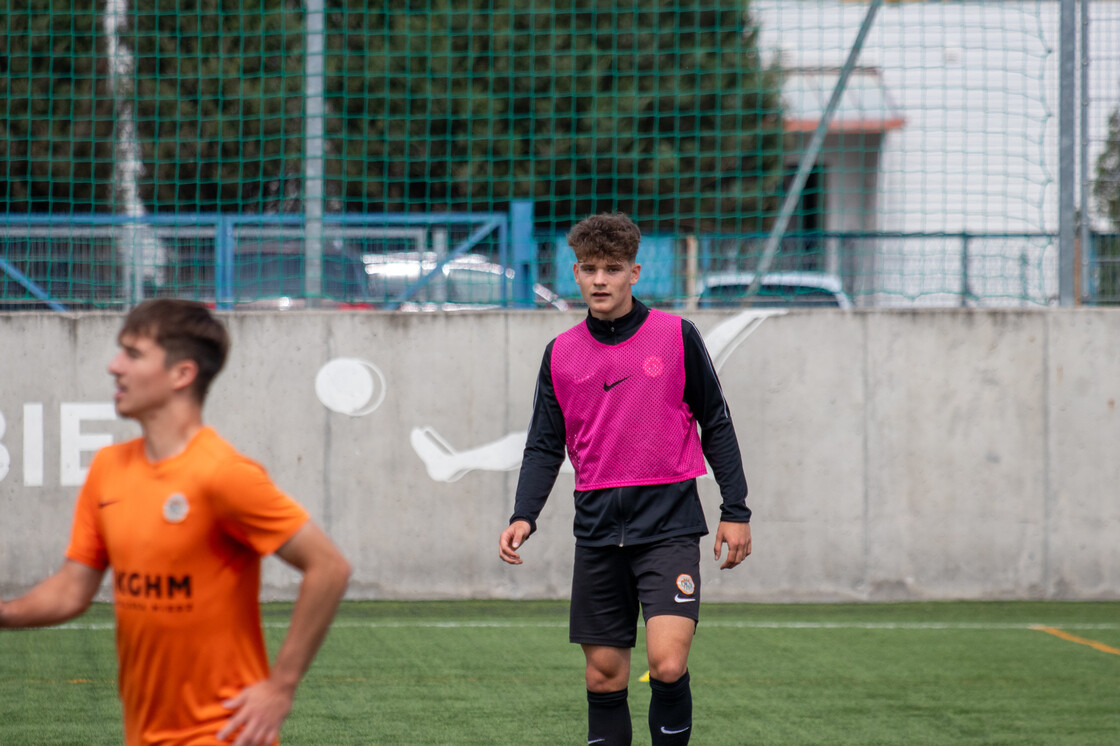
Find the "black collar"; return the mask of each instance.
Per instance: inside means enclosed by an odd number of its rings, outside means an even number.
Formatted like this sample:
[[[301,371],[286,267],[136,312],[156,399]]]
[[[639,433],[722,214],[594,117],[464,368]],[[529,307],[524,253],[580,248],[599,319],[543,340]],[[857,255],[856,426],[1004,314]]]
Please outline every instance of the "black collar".
[[[611,345],[620,344],[634,335],[642,326],[649,314],[649,308],[635,298],[633,301],[634,305],[630,312],[619,318],[609,321],[597,319],[588,312],[586,323],[588,329],[596,340],[602,343]]]

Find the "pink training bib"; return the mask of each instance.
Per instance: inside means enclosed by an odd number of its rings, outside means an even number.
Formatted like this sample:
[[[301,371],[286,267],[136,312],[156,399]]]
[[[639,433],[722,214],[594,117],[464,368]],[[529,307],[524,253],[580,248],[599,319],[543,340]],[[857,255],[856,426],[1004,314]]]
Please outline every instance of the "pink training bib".
[[[683,481],[706,473],[699,437],[693,413],[683,399],[685,379],[683,337],[680,317],[653,310],[635,335],[619,345],[607,345],[596,341],[583,322],[557,337],[552,350],[551,371],[556,396],[565,418],[567,452],[575,468],[577,490],[582,490]]]

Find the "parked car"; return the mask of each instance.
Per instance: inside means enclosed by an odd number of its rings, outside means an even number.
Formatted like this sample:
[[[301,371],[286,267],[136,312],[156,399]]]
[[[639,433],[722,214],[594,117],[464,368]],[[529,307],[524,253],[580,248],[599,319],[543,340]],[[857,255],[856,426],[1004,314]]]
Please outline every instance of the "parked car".
[[[722,273],[710,275],[702,280],[699,290],[699,308],[734,308],[748,306],[761,308],[792,307],[827,307],[847,309],[852,307],[851,298],[844,292],[840,278],[819,272],[771,272],[764,275],[756,293],[748,295],[756,273],[748,272]]]
[[[397,308],[403,311],[471,310],[501,308],[503,300],[503,281],[505,285],[504,299],[511,301],[514,296],[515,270],[492,262],[485,256],[468,253],[454,257],[443,264],[439,273],[409,295]],[[363,257],[371,295],[380,303],[394,303],[425,276],[435,272],[438,262],[435,252],[396,252],[381,254],[367,254]],[[536,307],[566,310],[570,307],[567,301],[542,284],[533,285],[533,300]]]

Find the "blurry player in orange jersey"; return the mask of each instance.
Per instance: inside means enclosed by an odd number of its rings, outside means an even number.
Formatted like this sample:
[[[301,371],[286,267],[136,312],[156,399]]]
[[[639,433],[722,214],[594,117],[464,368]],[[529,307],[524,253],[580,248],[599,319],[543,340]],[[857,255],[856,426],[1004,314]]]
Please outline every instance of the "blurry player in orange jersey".
[[[230,345],[225,327],[200,303],[160,298],[142,303],[129,313],[118,336],[119,350],[107,369],[116,381],[115,407],[119,415],[139,421],[143,437],[102,449],[94,458],[77,503],[70,542],[62,568],[21,597],[0,603],[0,627],[31,627],[58,624],[86,611],[111,565],[116,614],[120,688],[126,744],[199,745],[232,742],[240,746],[277,744],[281,726],[291,709],[296,690],[327,632],[348,583],[350,565],[303,508],[274,485],[262,467],[239,453],[202,421],[202,407],[210,384],[223,365]],[[261,556],[274,553],[303,573],[288,632],[270,671],[261,629],[258,604]]]

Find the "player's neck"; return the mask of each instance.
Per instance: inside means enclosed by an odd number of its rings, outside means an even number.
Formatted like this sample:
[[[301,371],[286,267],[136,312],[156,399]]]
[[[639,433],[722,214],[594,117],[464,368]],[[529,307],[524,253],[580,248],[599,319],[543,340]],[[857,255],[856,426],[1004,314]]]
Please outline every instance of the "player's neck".
[[[203,427],[201,408],[192,402],[179,401],[167,405],[140,418],[140,422],[145,448],[145,454],[149,461],[155,463],[175,456],[183,452],[194,437]]]

